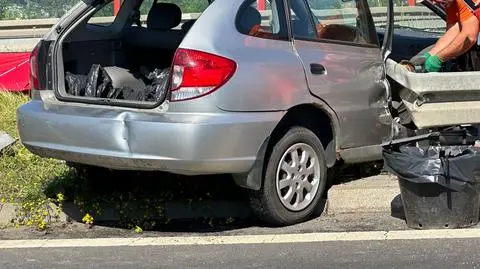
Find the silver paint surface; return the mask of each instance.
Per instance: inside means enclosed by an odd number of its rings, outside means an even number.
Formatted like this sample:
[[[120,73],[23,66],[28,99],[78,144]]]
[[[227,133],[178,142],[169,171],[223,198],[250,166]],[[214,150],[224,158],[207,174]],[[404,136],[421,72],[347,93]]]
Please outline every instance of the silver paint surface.
[[[33,100],[19,108],[17,115],[22,143],[33,152],[41,156],[119,169],[160,170],[184,174],[248,173],[258,158],[258,153],[282,118],[289,110],[300,105],[307,105],[322,109],[332,121],[335,137],[335,149],[375,146],[390,136],[391,127],[378,116],[389,117],[385,112],[387,92],[384,81],[384,65],[379,48],[368,48],[318,42],[269,40],[243,35],[236,30],[235,17],[242,1],[217,0],[200,16],[179,47],[205,51],[232,59],[239,65],[236,74],[222,87],[210,95],[193,100],[171,103],[167,101],[155,109],[141,109],[59,102],[51,91],[32,91]],[[328,75],[315,77],[305,70],[310,62],[325,64]],[[81,4],[56,26],[70,24],[87,6]],[[62,56],[56,58],[51,72],[63,73]],[[57,40],[58,36],[53,30],[45,39]],[[120,13],[118,21],[124,19]]]

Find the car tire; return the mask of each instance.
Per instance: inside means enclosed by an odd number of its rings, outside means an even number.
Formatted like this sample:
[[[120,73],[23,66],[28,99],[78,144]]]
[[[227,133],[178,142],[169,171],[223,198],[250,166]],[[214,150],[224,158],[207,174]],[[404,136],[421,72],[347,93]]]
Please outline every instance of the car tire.
[[[266,160],[267,164],[265,168],[262,188],[258,191],[252,191],[250,195],[250,200],[251,206],[255,214],[263,221],[269,224],[277,226],[284,226],[296,224],[304,221],[316,213],[321,205],[323,194],[327,181],[327,170],[325,154],[323,146],[320,140],[313,132],[306,128],[302,127],[293,127],[274,145],[269,156]],[[295,158],[296,153],[300,158]],[[311,158],[304,158],[308,155]]]

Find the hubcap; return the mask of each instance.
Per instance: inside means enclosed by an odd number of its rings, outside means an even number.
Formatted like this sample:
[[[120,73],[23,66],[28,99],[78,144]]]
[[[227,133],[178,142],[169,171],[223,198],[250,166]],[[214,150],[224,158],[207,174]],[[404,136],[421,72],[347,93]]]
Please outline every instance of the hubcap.
[[[317,154],[311,146],[303,143],[296,143],[285,151],[278,165],[276,176],[276,187],[278,196],[283,205],[288,209],[292,211],[300,211],[309,206],[316,196],[320,183],[320,179],[321,169]]]

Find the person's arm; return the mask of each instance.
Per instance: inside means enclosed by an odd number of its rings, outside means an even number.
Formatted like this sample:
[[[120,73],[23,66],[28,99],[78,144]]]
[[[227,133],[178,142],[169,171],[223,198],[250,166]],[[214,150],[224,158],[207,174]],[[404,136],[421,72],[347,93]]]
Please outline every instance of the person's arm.
[[[443,62],[455,57],[459,56],[467,52],[471,47],[477,43],[479,30],[479,21],[474,15],[469,18],[460,25],[460,31],[450,43],[442,49],[435,53],[440,59]]]
[[[445,34],[441,36],[429,52],[430,55],[434,55],[446,48],[455,38],[460,32],[460,27],[458,23],[455,24],[449,28]]]
[[[457,15],[458,11],[458,6],[455,0],[432,0],[433,3],[445,9],[446,15],[447,16],[446,21],[446,25],[447,31],[444,33],[430,50],[427,56],[434,55],[449,45],[460,32],[460,26]]]

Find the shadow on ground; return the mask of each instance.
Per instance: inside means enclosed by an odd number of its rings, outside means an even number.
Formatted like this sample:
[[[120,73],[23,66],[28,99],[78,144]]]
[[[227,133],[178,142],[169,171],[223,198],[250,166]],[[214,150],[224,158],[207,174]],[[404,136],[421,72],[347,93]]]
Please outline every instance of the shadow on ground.
[[[378,162],[374,162],[358,164],[339,164],[337,169],[333,172],[333,179],[332,183],[333,185],[346,183],[360,179],[369,177],[381,174],[383,169],[383,160]]]
[[[45,192],[49,197],[53,197],[58,193],[63,193],[65,197],[63,212],[75,222],[84,222],[83,217],[87,214],[93,217],[94,224],[103,226],[130,229],[138,226],[145,230],[178,231],[217,231],[241,228],[260,224],[254,217],[249,207],[247,191],[236,186],[230,176],[226,175],[189,177],[156,172],[113,171],[97,168],[79,170],[72,169],[70,173],[54,180],[47,186]]]
[[[111,171],[106,169],[90,168],[73,169],[67,174],[53,180],[46,188],[45,193],[50,197],[54,197],[59,193],[63,193],[65,197],[63,208],[64,213],[72,220],[78,222],[84,222],[84,216],[88,214],[93,217],[93,221],[96,226],[131,229],[137,226],[149,231],[188,232],[217,232],[265,225],[255,218],[249,206],[248,197],[248,191],[236,186],[230,175],[202,176],[195,176],[189,177],[157,172]],[[334,184],[345,182],[381,173],[377,164],[349,166],[334,175]]]

